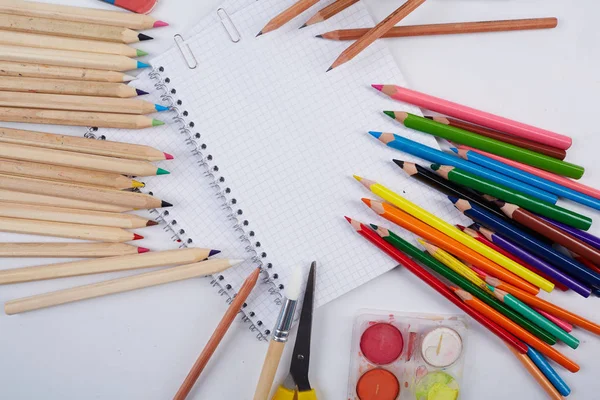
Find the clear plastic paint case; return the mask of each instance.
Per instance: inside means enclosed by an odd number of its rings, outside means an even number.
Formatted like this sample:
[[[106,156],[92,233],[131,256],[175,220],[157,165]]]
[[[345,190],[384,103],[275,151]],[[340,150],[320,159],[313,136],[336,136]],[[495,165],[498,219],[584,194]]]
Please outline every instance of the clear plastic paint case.
[[[354,320],[348,390],[348,400],[455,400],[460,398],[461,384],[468,329],[467,319],[463,316],[450,314],[443,315],[391,312],[376,310],[361,310]]]

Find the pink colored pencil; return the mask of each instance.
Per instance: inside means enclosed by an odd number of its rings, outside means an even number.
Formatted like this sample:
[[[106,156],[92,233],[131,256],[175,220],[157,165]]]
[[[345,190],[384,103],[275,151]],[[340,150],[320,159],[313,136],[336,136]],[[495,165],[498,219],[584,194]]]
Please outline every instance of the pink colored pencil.
[[[489,113],[442,99],[430,95],[394,85],[371,85],[376,89],[397,100],[411,104],[433,111],[509,134],[561,149],[566,150],[571,146],[572,140],[570,137],[522,123]]]
[[[527,172],[548,180],[571,189],[595,198],[600,199],[600,190],[591,187],[565,177],[561,176],[515,161],[483,151],[469,147],[469,146],[458,145],[457,147],[459,148],[473,151]]]
[[[573,330],[573,326],[569,323],[559,318],[555,317],[555,316],[535,307],[532,307],[533,309],[545,317],[556,325],[562,329],[567,332],[571,332]]]

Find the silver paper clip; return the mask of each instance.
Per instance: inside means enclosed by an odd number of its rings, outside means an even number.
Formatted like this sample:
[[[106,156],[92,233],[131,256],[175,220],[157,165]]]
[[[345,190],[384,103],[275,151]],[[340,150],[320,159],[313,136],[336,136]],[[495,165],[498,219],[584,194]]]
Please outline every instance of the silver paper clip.
[[[241,35],[228,14],[222,7],[217,10],[217,14],[224,28],[228,34],[232,42],[235,43],[239,42],[241,39]]]
[[[191,50],[189,46],[185,41],[181,34],[174,35],[174,40],[185,61],[189,69],[195,69],[198,65],[197,59]]]

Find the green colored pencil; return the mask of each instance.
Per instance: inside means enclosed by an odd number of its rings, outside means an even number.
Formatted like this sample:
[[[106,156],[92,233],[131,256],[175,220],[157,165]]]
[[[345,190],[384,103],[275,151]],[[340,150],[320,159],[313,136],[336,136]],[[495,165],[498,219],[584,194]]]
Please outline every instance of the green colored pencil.
[[[552,204],[522,193],[452,166],[445,166],[437,164],[432,164],[431,168],[441,176],[450,181],[467,187],[510,203],[513,203],[530,211],[547,217],[579,229],[588,230],[592,222],[591,218]]]
[[[579,345],[579,340],[570,334],[563,330],[553,323],[532,309],[524,303],[512,295],[504,291],[489,285],[487,286],[493,293],[496,298],[538,326],[551,333],[559,340],[560,340],[575,350]]]
[[[384,111],[384,113],[409,128],[440,137],[456,143],[462,144],[529,165],[533,166],[561,175],[576,179],[581,178],[584,172],[584,168],[580,166],[570,163],[539,153],[497,140],[473,133],[469,131],[445,124],[409,113],[403,112]]]
[[[551,345],[556,344],[556,339],[547,332],[531,322],[494,297],[491,293],[486,291],[454,271],[447,267],[427,253],[420,250],[393,232],[381,227],[371,224],[372,227],[380,237],[396,248],[458,286],[467,291],[515,322],[542,340]]]

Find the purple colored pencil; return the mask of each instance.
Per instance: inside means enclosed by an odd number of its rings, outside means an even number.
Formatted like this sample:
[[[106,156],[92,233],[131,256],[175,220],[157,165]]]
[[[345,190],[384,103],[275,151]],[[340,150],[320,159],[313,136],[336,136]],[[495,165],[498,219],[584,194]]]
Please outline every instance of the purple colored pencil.
[[[600,238],[593,235],[584,231],[566,225],[548,218],[535,214],[540,218],[563,230],[568,233],[580,240],[600,250]]]
[[[591,288],[585,285],[552,265],[523,249],[497,233],[486,228],[488,232],[492,232],[491,237],[485,234],[485,230],[480,230],[481,233],[499,247],[509,252],[544,273],[581,295],[588,298],[591,293]]]

